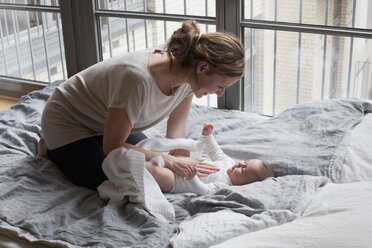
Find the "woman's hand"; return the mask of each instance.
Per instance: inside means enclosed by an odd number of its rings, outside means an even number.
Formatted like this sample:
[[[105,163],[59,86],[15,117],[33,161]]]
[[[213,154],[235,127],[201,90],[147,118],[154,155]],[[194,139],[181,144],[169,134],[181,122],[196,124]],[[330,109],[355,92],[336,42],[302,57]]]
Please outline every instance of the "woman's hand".
[[[165,167],[170,169],[171,170],[175,173],[185,177],[187,178],[191,178],[196,175],[199,176],[206,176],[211,173],[217,172],[220,169],[212,165],[204,162],[202,161],[204,160],[187,157],[180,157],[174,156],[167,154],[162,154],[165,163]]]
[[[196,165],[197,169],[197,176],[202,177],[208,176],[209,174],[214,173],[220,170],[219,168],[212,164],[207,163],[205,162],[201,162]]]

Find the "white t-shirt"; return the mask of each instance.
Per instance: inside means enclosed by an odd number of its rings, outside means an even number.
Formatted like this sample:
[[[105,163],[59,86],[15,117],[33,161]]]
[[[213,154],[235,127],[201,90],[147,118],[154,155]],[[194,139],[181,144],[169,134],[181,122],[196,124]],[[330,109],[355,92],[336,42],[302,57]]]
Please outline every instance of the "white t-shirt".
[[[97,135],[103,135],[104,125],[108,108],[125,108],[132,127],[132,133],[140,132],[155,125],[169,115],[181,102],[185,98],[192,95],[190,84],[182,84],[172,96],[165,95],[158,87],[151,75],[149,68],[149,60],[153,50],[148,49],[129,53],[100,62],[73,76],[57,87],[46,104],[42,118],[42,129],[44,138],[49,149],[54,149],[81,139]]]

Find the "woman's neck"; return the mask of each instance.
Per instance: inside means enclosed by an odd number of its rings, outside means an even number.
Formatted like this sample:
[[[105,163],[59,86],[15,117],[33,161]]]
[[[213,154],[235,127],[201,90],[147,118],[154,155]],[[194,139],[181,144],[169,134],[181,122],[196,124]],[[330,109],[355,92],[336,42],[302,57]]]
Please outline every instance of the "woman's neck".
[[[169,95],[173,95],[180,85],[190,82],[192,79],[190,70],[182,70],[179,65],[175,64],[172,65],[172,72],[170,69],[170,60],[166,52],[159,53],[153,53],[150,58],[150,62],[149,69],[150,67],[150,72],[155,82],[159,88],[164,94]]]

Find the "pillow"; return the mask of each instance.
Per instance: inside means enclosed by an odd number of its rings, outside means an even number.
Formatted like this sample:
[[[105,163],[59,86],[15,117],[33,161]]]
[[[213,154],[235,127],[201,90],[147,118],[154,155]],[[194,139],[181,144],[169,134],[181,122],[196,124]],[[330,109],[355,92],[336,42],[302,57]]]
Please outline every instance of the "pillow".
[[[213,247],[219,247],[224,248],[233,247],[268,248],[272,247],[279,248],[303,247],[332,248],[354,247],[363,248],[367,248],[371,247],[372,241],[372,216],[371,212],[372,200],[372,182],[356,182],[358,183],[338,184],[327,184],[315,195],[313,200],[304,212],[302,216],[292,222],[236,237]]]

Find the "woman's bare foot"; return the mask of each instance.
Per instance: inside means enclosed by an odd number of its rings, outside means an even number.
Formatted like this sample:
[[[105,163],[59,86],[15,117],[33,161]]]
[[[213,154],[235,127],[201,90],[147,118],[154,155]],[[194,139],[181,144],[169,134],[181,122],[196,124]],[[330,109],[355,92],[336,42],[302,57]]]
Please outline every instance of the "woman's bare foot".
[[[36,157],[39,157],[48,158],[47,155],[47,147],[45,141],[43,137],[42,136],[38,143],[38,151]]]

